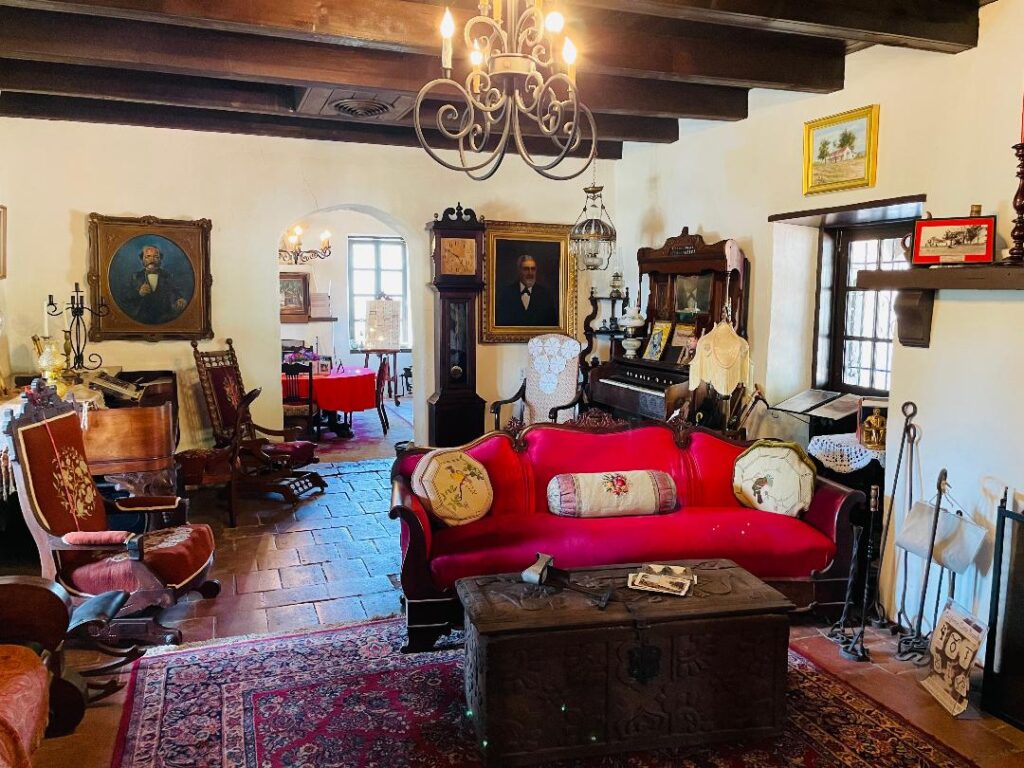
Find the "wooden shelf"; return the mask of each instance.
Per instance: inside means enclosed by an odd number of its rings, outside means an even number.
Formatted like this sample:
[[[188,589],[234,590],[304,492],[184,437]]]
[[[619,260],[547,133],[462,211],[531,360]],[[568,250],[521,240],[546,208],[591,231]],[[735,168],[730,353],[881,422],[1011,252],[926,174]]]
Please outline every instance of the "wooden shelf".
[[[314,322],[335,322],[339,319],[336,317],[306,317],[297,315],[295,316],[281,316],[280,322],[283,324],[304,324]]]
[[[884,290],[1024,290],[1024,266],[964,265],[923,268],[895,271],[860,271],[857,277],[857,287]]]
[[[899,340],[904,346],[929,347],[935,293],[940,290],[1024,290],[1024,266],[970,265],[958,265],[891,271],[876,270],[858,272],[857,288],[898,291],[894,306],[897,322],[897,333]]]

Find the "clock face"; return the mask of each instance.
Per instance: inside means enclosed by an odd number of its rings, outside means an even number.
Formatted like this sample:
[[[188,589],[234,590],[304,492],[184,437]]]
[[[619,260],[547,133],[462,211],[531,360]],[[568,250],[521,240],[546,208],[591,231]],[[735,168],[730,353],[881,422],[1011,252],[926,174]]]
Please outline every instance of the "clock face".
[[[476,240],[472,238],[442,238],[441,243],[441,273],[449,275],[474,275],[477,269],[476,248]]]

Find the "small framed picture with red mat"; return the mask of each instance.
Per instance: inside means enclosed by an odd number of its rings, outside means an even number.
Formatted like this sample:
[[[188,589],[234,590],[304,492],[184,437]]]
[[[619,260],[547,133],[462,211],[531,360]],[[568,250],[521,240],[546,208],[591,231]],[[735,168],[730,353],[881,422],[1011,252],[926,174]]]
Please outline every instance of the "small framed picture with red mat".
[[[922,219],[915,222],[912,262],[914,266],[928,266],[940,264],[991,264],[994,258],[996,217],[992,216],[936,219]]]

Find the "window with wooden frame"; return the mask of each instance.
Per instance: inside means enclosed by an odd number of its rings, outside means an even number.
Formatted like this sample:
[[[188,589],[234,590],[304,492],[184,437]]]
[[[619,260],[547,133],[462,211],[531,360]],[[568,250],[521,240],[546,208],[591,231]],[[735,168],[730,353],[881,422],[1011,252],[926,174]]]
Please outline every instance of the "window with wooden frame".
[[[893,342],[895,331],[894,304],[897,292],[860,289],[856,285],[858,273],[863,270],[903,270],[910,266],[904,255],[901,242],[913,229],[913,220],[881,224],[824,228],[823,233],[818,288],[817,342],[815,352],[815,385],[829,390],[867,395],[887,395],[890,387]]]
[[[349,272],[349,307],[350,347],[352,352],[361,351],[365,344],[367,307],[368,302],[377,298],[383,294],[400,303],[402,323],[401,339],[402,351],[409,351],[408,268],[406,244],[402,238],[373,236],[350,236],[348,240]]]

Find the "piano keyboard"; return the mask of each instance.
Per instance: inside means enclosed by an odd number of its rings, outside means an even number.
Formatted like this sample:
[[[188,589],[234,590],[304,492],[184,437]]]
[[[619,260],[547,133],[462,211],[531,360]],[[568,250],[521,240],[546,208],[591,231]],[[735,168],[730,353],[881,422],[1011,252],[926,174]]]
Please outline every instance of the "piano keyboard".
[[[659,397],[665,399],[665,390],[662,388],[649,387],[618,379],[612,378],[605,378],[600,381],[600,383]]]

